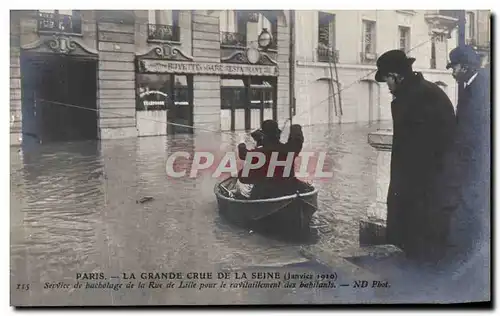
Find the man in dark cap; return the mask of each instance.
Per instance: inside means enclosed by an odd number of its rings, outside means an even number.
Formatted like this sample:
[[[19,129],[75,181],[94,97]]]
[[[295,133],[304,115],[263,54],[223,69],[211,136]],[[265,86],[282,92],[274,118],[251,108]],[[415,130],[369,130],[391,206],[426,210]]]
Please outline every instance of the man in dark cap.
[[[470,46],[459,46],[451,51],[449,55],[450,60],[446,69],[452,69],[452,74],[459,86],[459,94],[457,108],[457,129],[455,147],[455,169],[453,182],[459,185],[459,206],[453,218],[451,230],[452,236],[452,244],[456,249],[458,255],[465,260],[474,252],[486,242],[489,246],[490,238],[489,226],[490,220],[490,180],[491,176],[490,165],[491,138],[490,111],[490,84],[489,75],[486,69],[481,69],[481,60],[479,54]]]
[[[377,61],[377,72],[374,79],[379,82],[386,82],[390,91],[394,96],[391,106],[393,121],[393,138],[391,160],[390,182],[387,200],[387,242],[401,248],[409,258],[419,261],[438,262],[445,246],[448,233],[449,213],[444,206],[447,202],[441,200],[446,183],[442,178],[446,156],[451,145],[454,132],[455,121],[453,105],[444,91],[435,84],[424,79],[423,74],[412,71],[413,58],[408,58],[402,50],[392,50],[383,54]]]
[[[252,150],[248,150],[245,143],[238,144],[238,150],[239,158],[246,161],[248,152],[259,152],[264,154],[265,158],[265,162],[261,168],[251,170],[247,176],[244,176],[241,169],[238,175],[239,181],[244,184],[249,184],[253,185],[250,196],[253,199],[259,199],[277,197],[295,193],[297,185],[297,181],[294,170],[294,161],[302,149],[304,138],[300,125],[292,125],[287,143],[280,143],[281,132],[276,121],[272,120],[266,120],[262,124],[260,129],[252,133],[252,136],[257,143],[257,147]],[[269,178],[268,173],[269,166],[271,162],[271,156],[275,151],[277,154],[277,161],[286,161],[289,153],[293,153],[293,158],[289,175],[284,166],[276,166],[273,173]],[[251,163],[256,164],[255,158]]]

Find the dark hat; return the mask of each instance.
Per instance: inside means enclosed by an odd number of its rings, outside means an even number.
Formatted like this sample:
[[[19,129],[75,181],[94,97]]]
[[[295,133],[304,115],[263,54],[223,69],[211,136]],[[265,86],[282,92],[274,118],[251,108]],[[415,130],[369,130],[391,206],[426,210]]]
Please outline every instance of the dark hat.
[[[266,136],[277,137],[281,132],[281,131],[278,126],[278,123],[274,120],[266,120],[265,122],[264,120],[261,126],[262,133],[266,135]]]
[[[377,61],[377,72],[374,79],[378,82],[382,82],[386,81],[383,78],[389,73],[405,73],[413,71],[411,65],[415,62],[415,58],[407,57],[405,53],[401,50],[391,50],[386,52],[379,57]]]
[[[479,55],[471,45],[467,45],[457,47],[450,52],[449,55],[450,62],[447,64],[446,69],[450,68],[457,64],[461,64],[466,65],[478,67],[481,65],[481,59]]]

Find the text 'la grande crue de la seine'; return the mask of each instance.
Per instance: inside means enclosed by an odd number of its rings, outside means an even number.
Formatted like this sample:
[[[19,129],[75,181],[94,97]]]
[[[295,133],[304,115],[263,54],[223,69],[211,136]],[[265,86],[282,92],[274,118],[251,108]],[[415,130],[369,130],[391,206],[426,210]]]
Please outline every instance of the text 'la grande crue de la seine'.
[[[391,286],[387,281],[379,280],[367,280],[337,281],[337,273],[311,273],[273,272],[240,272],[190,272],[186,273],[176,272],[124,272],[117,275],[108,276],[103,273],[76,273],[74,282],[61,281],[57,282],[46,282],[41,285],[44,290],[110,290],[114,291],[140,289],[193,289],[198,290],[221,289],[270,289],[287,288],[291,289],[300,288],[306,289],[313,288],[325,289],[350,288],[387,288]],[[35,289],[37,285],[19,284],[20,288],[26,291]]]

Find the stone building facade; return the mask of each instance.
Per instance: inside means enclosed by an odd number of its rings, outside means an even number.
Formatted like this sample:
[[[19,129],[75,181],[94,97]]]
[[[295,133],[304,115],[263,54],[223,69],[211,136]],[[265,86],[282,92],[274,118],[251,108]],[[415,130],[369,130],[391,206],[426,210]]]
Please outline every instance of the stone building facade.
[[[39,140],[69,139],[92,135],[101,139],[107,139],[192,132],[187,126],[216,130],[224,129],[237,130],[255,128],[264,118],[274,118],[281,122],[289,116],[289,52],[290,35],[287,11],[213,11],[199,10],[169,11],[93,11],[33,11],[11,11],[11,144],[19,144],[23,138],[33,137]],[[95,79],[82,81],[84,71],[88,77],[93,70]],[[83,134],[75,130],[76,125],[90,130]],[[168,129],[167,119],[177,127]],[[232,102],[224,102],[226,95]],[[231,122],[224,125],[221,120]],[[85,119],[88,123],[78,123]],[[62,82],[66,83],[56,88]]]
[[[263,119],[276,118],[281,125],[290,116],[290,14],[294,14],[295,63],[293,77],[296,101],[293,122],[304,124],[371,122],[391,119],[390,108],[391,97],[385,85],[374,82],[375,62],[380,53],[399,47],[416,59],[413,69],[423,72],[426,78],[439,84],[456,104],[457,88],[449,70],[445,69],[449,51],[457,45],[457,17],[439,10],[423,11],[406,10],[310,11],[269,10],[265,11],[208,10],[62,11],[32,11],[11,11],[10,86],[11,144],[20,144],[21,138],[52,139],[93,138],[108,139],[192,132],[198,128],[230,131],[256,128]],[[469,11],[467,15],[467,41],[475,45],[484,56],[489,56],[490,30],[489,11]]]
[[[490,61],[491,45],[491,11],[487,10],[472,10],[466,12],[466,41],[470,44],[474,46],[481,55],[483,59],[483,65],[485,66],[489,65]]]
[[[393,49],[401,49],[407,51],[409,56],[416,58],[414,69],[422,72],[428,80],[438,83],[447,93],[455,105],[458,93],[455,82],[446,66],[449,52],[458,45],[457,17],[444,14],[438,10],[426,11],[404,10],[358,10],[354,11],[342,10],[332,11],[296,11],[297,30],[296,35],[297,65],[295,78],[297,95],[297,116],[294,121],[304,124],[312,124],[334,122],[371,122],[391,119],[390,104],[392,98],[385,84],[380,84],[374,81],[376,58],[384,52]],[[483,43],[489,37],[484,34],[489,25],[489,17],[482,12],[481,19],[475,30],[470,32],[469,42],[476,38]]]
[[[422,13],[411,11],[296,11],[297,23],[303,26],[297,31],[297,70],[296,79],[298,95],[297,112],[310,112],[312,115],[304,115],[296,118],[300,123],[307,124],[335,122],[366,122],[391,119],[390,105],[391,97],[386,86],[374,81],[376,59],[382,52],[400,47],[400,26],[410,30],[409,42],[402,44],[410,47],[428,41],[408,54],[416,58],[414,66],[417,70],[424,70],[425,76],[434,81],[441,80],[450,88],[449,95],[454,96],[453,79],[445,69],[446,59],[446,45],[449,40],[438,50],[439,62],[435,70],[430,69],[430,43],[429,31]]]

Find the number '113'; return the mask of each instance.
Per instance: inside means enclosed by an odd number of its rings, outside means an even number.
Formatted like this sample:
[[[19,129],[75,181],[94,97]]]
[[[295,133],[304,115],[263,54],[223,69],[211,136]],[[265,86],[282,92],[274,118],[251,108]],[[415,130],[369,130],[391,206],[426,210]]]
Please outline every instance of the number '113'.
[[[29,290],[29,284],[17,284],[17,290],[25,290],[25,291]]]

